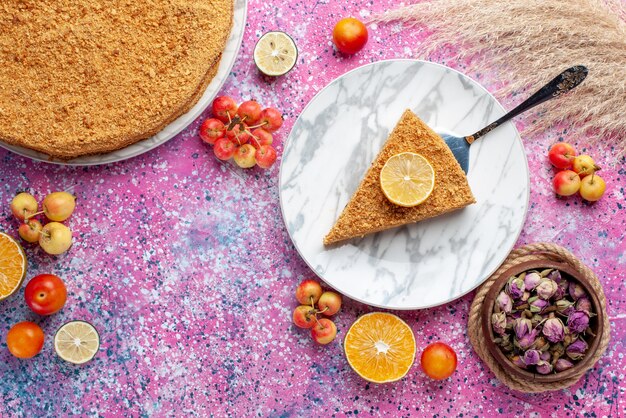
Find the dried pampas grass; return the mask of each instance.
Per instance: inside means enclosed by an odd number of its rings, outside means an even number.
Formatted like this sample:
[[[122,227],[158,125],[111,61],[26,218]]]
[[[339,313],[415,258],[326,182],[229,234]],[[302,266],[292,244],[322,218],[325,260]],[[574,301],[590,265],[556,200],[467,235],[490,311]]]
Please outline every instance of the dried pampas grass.
[[[428,41],[429,49],[420,52],[425,58],[445,46],[457,46],[454,59],[469,58],[469,70],[481,72],[493,71],[504,81],[510,82],[495,93],[500,98],[531,85],[537,89],[541,82],[546,82],[571,65],[584,64],[590,72],[586,80],[564,99],[550,101],[543,105],[543,114],[529,130],[536,131],[567,122],[587,136],[591,143],[607,138],[616,138],[618,156],[624,156],[626,148],[626,10],[621,0],[521,0],[506,1],[484,0],[426,0],[425,2],[396,9],[372,18],[371,22],[384,23],[398,21],[410,26],[420,26],[433,32]],[[480,60],[470,59],[480,54]]]

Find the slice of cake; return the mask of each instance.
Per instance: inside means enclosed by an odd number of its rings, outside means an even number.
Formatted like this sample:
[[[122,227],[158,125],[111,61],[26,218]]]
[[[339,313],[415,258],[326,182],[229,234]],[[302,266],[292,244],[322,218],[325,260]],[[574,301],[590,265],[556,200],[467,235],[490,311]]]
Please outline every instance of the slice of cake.
[[[354,194],[330,231],[324,238],[324,245],[327,245],[377,232],[440,215],[475,203],[475,199],[468,184],[467,178],[450,150],[441,137],[430,128],[410,110],[406,110],[374,161]],[[401,207],[390,202],[382,192],[379,178],[381,170],[389,158],[403,152],[411,152],[423,155],[431,164],[435,172],[435,183],[433,191],[423,203],[413,207]]]

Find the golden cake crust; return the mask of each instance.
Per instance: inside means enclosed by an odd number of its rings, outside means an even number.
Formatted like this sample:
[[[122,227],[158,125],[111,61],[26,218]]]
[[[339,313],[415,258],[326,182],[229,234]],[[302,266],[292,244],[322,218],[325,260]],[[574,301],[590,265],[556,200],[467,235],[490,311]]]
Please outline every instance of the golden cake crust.
[[[364,178],[346,206],[333,227],[324,239],[324,246],[353,238],[434,217],[466,206],[476,202],[464,173],[445,142],[410,110],[406,110],[367,172]],[[420,154],[429,160],[435,172],[435,185],[432,193],[423,203],[414,207],[401,207],[390,202],[383,193],[379,181],[380,173],[384,165],[389,158],[402,152],[412,152]]]
[[[148,0],[139,2],[127,0],[110,0],[104,4],[91,0],[7,0],[0,4],[0,133],[0,140],[39,151],[60,159],[113,151],[154,135],[195,104],[217,72],[219,61],[231,28],[233,11],[233,0]]]

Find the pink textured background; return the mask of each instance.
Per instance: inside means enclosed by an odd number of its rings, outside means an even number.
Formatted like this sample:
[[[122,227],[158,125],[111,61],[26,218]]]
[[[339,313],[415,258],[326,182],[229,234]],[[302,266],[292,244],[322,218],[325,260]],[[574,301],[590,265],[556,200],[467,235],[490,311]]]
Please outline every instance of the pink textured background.
[[[417,362],[403,381],[381,386],[367,383],[353,373],[344,358],[341,341],[352,321],[371,308],[348,300],[336,320],[340,335],[330,346],[315,346],[306,332],[291,325],[291,313],[296,304],[293,294],[297,282],[312,275],[293,247],[281,220],[277,186],[278,164],[268,171],[239,169],[218,162],[196,135],[200,118],[185,131],[156,150],[135,159],[102,167],[70,168],[35,162],[0,150],[0,229],[16,235],[17,226],[7,207],[14,192],[27,189],[42,199],[47,192],[71,188],[78,197],[77,213],[68,221],[77,239],[69,254],[49,257],[35,247],[25,247],[31,264],[27,279],[39,273],[52,272],[65,278],[70,296],[63,311],[49,318],[36,317],[23,303],[23,292],[0,304],[0,334],[1,416],[131,415],[266,416],[493,416],[498,413],[511,416],[626,416],[624,372],[626,368],[626,294],[624,282],[626,213],[624,160],[616,161],[611,147],[594,147],[588,151],[604,169],[602,173],[608,184],[607,195],[596,204],[585,204],[578,198],[556,199],[551,190],[552,170],[545,157],[548,146],[562,138],[575,143],[583,152],[588,140],[574,132],[551,131],[524,141],[531,171],[531,205],[518,245],[547,240],[569,248],[596,271],[605,288],[611,320],[611,341],[607,353],[580,382],[568,390],[528,396],[503,387],[472,351],[466,332],[467,313],[473,294],[436,309],[398,313],[415,331],[419,354],[429,341],[444,340],[458,352],[459,369],[450,379],[437,383],[425,377]],[[391,0],[343,2],[311,1],[285,2],[250,0],[243,47],[223,91],[239,101],[251,98],[283,110],[287,121],[276,136],[280,150],[296,117],[314,94],[339,75],[362,64],[387,58],[414,58],[428,35],[416,29],[371,26],[369,44],[353,58],[336,55],[330,40],[333,23],[348,15],[367,18],[370,13],[391,8],[397,3]],[[57,359],[51,341],[56,328],[70,319],[87,319],[99,329],[103,347],[94,361],[79,368]],[[251,55],[255,42],[265,31],[281,29],[294,37],[300,52],[298,64],[288,75],[275,79],[262,78],[256,71]],[[5,335],[12,324],[27,319],[40,323],[47,337],[42,353],[28,362],[13,358],[6,348]],[[499,83],[488,74],[467,74],[492,89]],[[461,63],[445,61],[445,54],[432,58],[463,71]],[[518,100],[510,98],[502,102],[510,109]]]

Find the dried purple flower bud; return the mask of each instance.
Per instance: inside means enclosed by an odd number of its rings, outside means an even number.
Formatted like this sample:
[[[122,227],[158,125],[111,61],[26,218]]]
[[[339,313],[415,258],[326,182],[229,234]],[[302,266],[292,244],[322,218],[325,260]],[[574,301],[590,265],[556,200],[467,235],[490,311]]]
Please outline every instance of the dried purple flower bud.
[[[517,355],[518,356],[514,356],[510,359],[513,364],[520,368],[526,369],[527,366],[526,365],[524,362],[523,358],[521,356]]]
[[[562,341],[564,338],[565,331],[565,327],[562,321],[558,318],[554,317],[546,320],[543,324],[542,332],[546,339],[552,343],[556,343]]]
[[[525,285],[523,280],[514,276],[509,279],[506,288],[507,293],[515,300],[521,299],[524,293],[525,289]]]
[[[502,351],[509,352],[513,351],[514,347],[510,340],[510,336],[509,334],[505,334],[496,338],[494,338],[494,343],[501,347]]]
[[[530,311],[534,313],[541,313],[550,305],[548,301],[543,299],[541,299],[536,296],[529,299]]]
[[[583,358],[588,348],[587,342],[580,338],[570,344],[566,349],[566,353],[569,358],[573,360],[579,360]]]
[[[522,338],[531,332],[532,328],[532,324],[530,320],[526,318],[520,318],[516,320],[516,321],[513,328],[514,330],[515,335],[518,340]]]
[[[491,318],[491,322],[493,330],[496,334],[503,335],[506,333],[506,329],[507,321],[506,315],[503,311],[499,313],[493,313]]]
[[[517,319],[510,317],[507,316],[506,321],[506,329],[508,330],[512,330]]]
[[[518,339],[517,342],[518,346],[523,350],[526,350],[532,347],[536,342],[537,337],[538,333],[538,330],[534,329],[532,329],[529,333]]]
[[[565,349],[562,343],[558,343],[552,345],[549,350],[552,355],[557,358],[561,357],[565,353]]]
[[[580,311],[574,311],[569,314],[567,321],[567,324],[570,331],[576,333],[581,333],[585,331],[589,325],[589,316],[586,312]]]
[[[577,300],[582,297],[586,297],[586,293],[584,289],[581,285],[577,283],[571,282],[570,284],[569,282],[568,292],[573,299]]]
[[[538,295],[541,299],[548,300],[556,293],[558,286],[555,282],[549,279],[542,279],[535,289]]]
[[[578,338],[578,336],[577,334],[567,333],[565,336],[563,343],[563,344],[566,348],[568,346]]]
[[[501,345],[502,350],[506,353],[510,353],[514,351],[514,345],[510,342],[506,342]]]
[[[523,311],[524,309],[528,307],[527,303],[526,302],[521,300],[522,299],[517,299],[519,300],[515,300],[513,304],[513,308],[512,313],[517,312]]]
[[[556,301],[561,300],[565,297],[566,293],[566,288],[557,284],[557,288],[555,294],[553,295],[553,299]]]
[[[553,270],[554,269],[545,269],[540,272],[540,276],[543,278],[547,277]]]
[[[529,366],[538,364],[541,359],[541,352],[537,350],[531,349],[527,350],[524,354],[523,360],[525,364]]]
[[[562,358],[561,358],[556,361],[555,365],[555,369],[557,372],[561,372],[566,370],[569,369],[575,365],[570,361],[566,359]]]
[[[540,336],[541,337],[536,338],[535,342],[533,346],[534,348],[538,350],[542,350],[547,349],[549,344],[546,340],[545,338]]]
[[[553,271],[549,273],[547,277],[552,280],[556,282],[557,284],[561,282],[562,278],[561,274],[559,270],[553,270]]]
[[[512,310],[512,301],[510,297],[503,290],[502,293],[501,291],[496,299],[495,308],[496,306],[496,313],[501,312],[510,313]]]
[[[592,308],[589,298],[585,297],[581,297],[576,303],[576,310],[581,311],[582,311],[588,314],[588,315],[591,314]]]
[[[541,351],[540,359],[544,361],[548,361],[548,363],[551,359],[551,353],[548,351],[543,351],[542,353]]]
[[[555,304],[557,312],[561,313],[562,314],[567,315],[574,309],[573,306],[573,302],[571,302],[565,299],[561,299],[563,300],[557,300]]]
[[[535,327],[539,325],[544,319],[541,315],[537,314],[534,314],[531,318],[531,322],[533,327]]]
[[[538,285],[541,280],[541,277],[537,272],[527,273],[524,279],[525,285],[525,289],[528,291],[532,291]]]
[[[545,375],[551,373],[552,371],[552,366],[549,362],[541,360],[538,365],[537,363],[536,369],[537,373]]]

